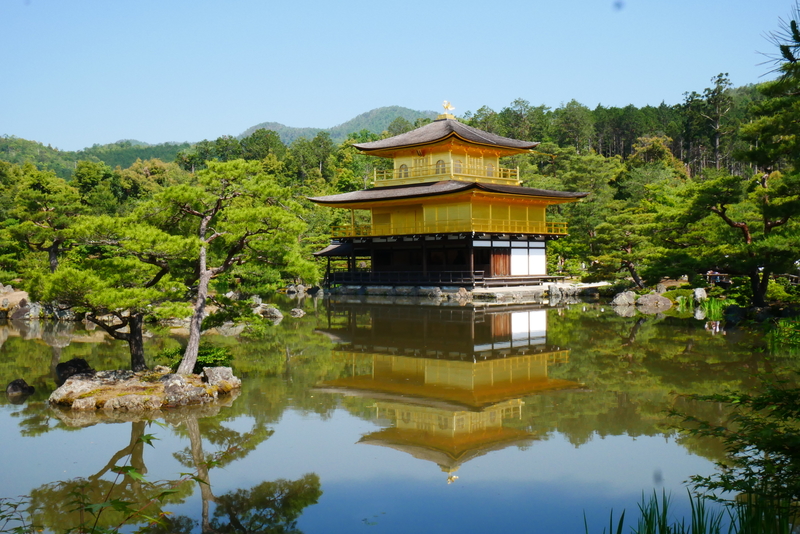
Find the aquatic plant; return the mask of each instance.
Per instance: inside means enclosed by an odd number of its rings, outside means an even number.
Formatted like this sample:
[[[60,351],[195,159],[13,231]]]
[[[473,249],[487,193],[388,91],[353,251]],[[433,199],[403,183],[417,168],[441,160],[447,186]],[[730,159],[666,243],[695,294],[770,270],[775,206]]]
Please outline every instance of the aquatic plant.
[[[636,526],[631,528],[631,532],[638,534],[790,534],[794,532],[796,517],[794,510],[781,503],[770,501],[744,498],[730,503],[728,507],[709,508],[708,504],[712,500],[708,496],[688,493],[691,510],[688,518],[675,519],[670,495],[663,491],[660,496],[655,492],[647,498],[643,495],[639,508]],[[624,527],[625,510],[614,525],[613,511],[610,515],[608,531],[604,528],[602,534],[622,534]],[[589,529],[584,515],[585,532],[589,534]]]
[[[711,321],[721,321],[723,318],[726,301],[720,299],[710,298],[701,302],[700,305],[705,313],[707,319]]]
[[[788,352],[792,354],[800,352],[800,319],[794,318],[780,318],[768,327],[768,334],[767,338],[771,352],[775,353],[780,352]]]

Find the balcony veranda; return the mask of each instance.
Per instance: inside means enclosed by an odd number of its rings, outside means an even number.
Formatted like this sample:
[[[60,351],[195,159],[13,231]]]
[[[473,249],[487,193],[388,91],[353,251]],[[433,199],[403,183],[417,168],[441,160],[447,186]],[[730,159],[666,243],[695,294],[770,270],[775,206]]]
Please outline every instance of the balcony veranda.
[[[513,169],[509,168],[495,167],[491,165],[483,166],[469,166],[456,163],[440,163],[432,165],[404,167],[388,170],[374,170],[374,187],[403,185],[447,180],[466,181],[474,181],[505,185],[520,185],[518,168]]]
[[[473,218],[469,219],[440,221],[410,225],[378,224],[363,224],[332,226],[332,237],[336,238],[353,237],[371,237],[404,236],[428,234],[464,233],[525,234],[562,236],[567,234],[567,222],[544,222],[514,221]]]

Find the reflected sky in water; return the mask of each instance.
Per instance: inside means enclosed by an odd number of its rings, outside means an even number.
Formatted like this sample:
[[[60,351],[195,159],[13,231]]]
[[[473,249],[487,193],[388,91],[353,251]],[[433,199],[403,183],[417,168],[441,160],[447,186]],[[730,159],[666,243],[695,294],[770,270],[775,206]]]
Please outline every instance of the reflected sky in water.
[[[709,418],[722,417],[716,408],[689,405],[675,394],[749,385],[751,372],[763,368],[763,359],[753,355],[761,340],[740,331],[714,337],[692,318],[643,316],[623,317],[599,306],[580,304],[558,309],[514,307],[484,309],[399,306],[382,304],[309,302],[304,319],[286,319],[264,339],[249,341],[214,336],[213,340],[234,350],[236,371],[245,381],[241,396],[229,407],[199,416],[167,416],[167,424],[146,426],[159,440],[139,454],[150,480],[175,478],[200,458],[234,444],[242,448],[208,475],[214,497],[254,488],[267,481],[299,481],[310,472],[318,477],[321,496],[308,489],[302,504],[295,503],[297,528],[303,532],[483,532],[490,530],[545,532],[584,532],[583,513],[597,533],[608,523],[610,509],[634,511],[643,493],[671,491],[679,513],[687,509],[684,481],[692,474],[711,474],[720,447],[679,437],[670,427],[663,410],[676,406]],[[0,371],[5,382],[21,377],[36,385],[38,392],[23,405],[0,405],[4,453],[0,458],[0,495],[12,497],[37,491],[53,500],[52,483],[97,474],[131,439],[133,423],[97,424],[83,428],[68,428],[43,403],[54,386],[49,376],[56,351],[39,335],[4,327]],[[126,365],[125,345],[87,342],[87,333],[76,331],[74,343],[67,343],[60,329],[57,358],[84,357],[97,368]],[[195,520],[194,532],[201,530],[202,494],[195,485],[166,509]],[[148,356],[180,340],[166,333],[148,340]],[[255,489],[241,512],[241,518],[260,506]],[[208,520],[227,521],[210,501]]]

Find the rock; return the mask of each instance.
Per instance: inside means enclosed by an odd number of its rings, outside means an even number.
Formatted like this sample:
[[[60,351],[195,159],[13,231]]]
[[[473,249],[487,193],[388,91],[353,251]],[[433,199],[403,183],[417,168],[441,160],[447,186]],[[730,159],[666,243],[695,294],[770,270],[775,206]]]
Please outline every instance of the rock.
[[[297,291],[296,287],[292,284],[291,284],[287,286],[285,290],[287,294],[292,295],[296,294],[298,292]]]
[[[672,308],[672,300],[655,293],[650,294],[641,296],[636,302],[636,306],[642,314],[656,314]]]
[[[255,313],[267,319],[274,320],[279,320],[283,318],[283,314],[276,308],[272,306],[264,304],[260,304],[252,311]]]
[[[203,373],[209,385],[216,386],[222,391],[226,393],[234,389],[241,387],[241,380],[233,375],[231,367],[203,367]]]
[[[130,394],[108,399],[103,406],[103,410],[108,411],[121,410],[130,411],[153,410],[160,409],[162,403],[162,399],[158,397],[144,395]],[[73,402],[73,409],[75,409]]]
[[[241,381],[232,374],[230,368],[223,368],[218,372],[215,367],[204,370],[212,377],[212,382],[204,382],[202,376],[169,374],[169,370],[163,375],[149,371],[135,373],[129,370],[101,371],[93,375],[81,374],[70,377],[64,384],[51,394],[49,401],[52,407],[62,406],[71,408],[71,412],[99,410],[107,414],[152,411],[159,410],[164,407],[186,406],[207,404],[217,399],[220,394],[232,393],[240,387]]]
[[[6,395],[9,401],[13,404],[21,404],[31,395],[35,392],[35,388],[27,384],[27,382],[23,379],[16,379],[9,383],[6,389]]]
[[[725,309],[723,313],[725,321],[729,323],[735,324],[739,323],[743,321],[747,318],[747,310],[737,305],[730,305]]]
[[[251,300],[254,306],[257,307],[261,305],[262,305],[263,302],[261,298],[257,295],[253,295],[251,298]]]
[[[306,287],[302,284],[297,284],[295,287],[297,293],[302,294],[306,292]]]
[[[626,291],[620,293],[615,296],[611,303],[612,305],[617,306],[633,306],[636,302],[636,294],[631,291]]]
[[[210,398],[207,398],[207,389],[189,383],[183,376],[175,374],[165,375],[161,380],[164,384],[164,404],[171,406],[182,406],[192,404],[200,404],[212,400],[216,398],[216,389]]]
[[[233,322],[228,321],[217,327],[211,329],[206,332],[211,333],[223,336],[230,337],[234,337],[238,336],[243,332],[246,327],[246,324],[236,324]]]
[[[97,409],[97,399],[92,396],[88,397],[80,398],[74,400],[72,404],[72,410],[81,411],[92,411]]]
[[[694,311],[694,318],[697,320],[705,320],[706,316],[705,310],[701,307],[697,307]]]
[[[301,309],[297,308],[293,308],[290,312],[290,316],[294,318],[300,318],[304,316],[305,312]]]
[[[381,286],[378,285],[374,286],[365,286],[365,293],[368,295],[392,295],[394,292],[394,288],[391,286]]]
[[[662,283],[660,283],[656,285],[656,287],[655,292],[660,295],[663,295],[667,290],[667,286]]]
[[[309,295],[316,296],[318,295],[321,296],[324,294],[324,290],[320,287],[318,286],[314,286],[312,287],[307,289],[306,291]]]
[[[469,300],[471,296],[470,292],[463,287],[459,287],[455,292],[451,292],[447,294],[447,298],[451,300],[461,301],[465,301]]]
[[[694,301],[699,303],[700,302],[707,300],[708,297],[706,292],[704,288],[695,288],[693,291],[693,295]]]
[[[76,358],[65,362],[59,363],[56,367],[56,380],[59,385],[63,384],[72,376],[80,374],[94,374],[95,372],[83,358]]]
[[[398,296],[405,297],[412,297],[417,295],[417,288],[413,286],[396,286],[394,289],[394,294]]]
[[[622,317],[632,317],[636,315],[636,307],[633,305],[619,305],[612,307],[616,314]]]
[[[442,292],[441,288],[437,287],[420,287],[418,295],[434,299],[438,299],[442,297]]]
[[[52,393],[49,399],[50,404],[72,405],[75,400],[88,397],[90,393],[96,390],[98,385],[91,381],[81,379],[86,375],[77,375],[69,378],[58,388]]]

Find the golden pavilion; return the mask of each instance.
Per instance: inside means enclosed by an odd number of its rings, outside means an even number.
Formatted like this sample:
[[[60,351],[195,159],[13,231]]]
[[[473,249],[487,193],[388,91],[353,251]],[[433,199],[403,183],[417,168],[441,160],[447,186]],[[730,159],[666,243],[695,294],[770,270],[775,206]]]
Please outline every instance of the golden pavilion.
[[[407,285],[505,286],[535,284],[547,279],[546,242],[568,235],[566,222],[547,222],[546,209],[549,205],[578,201],[589,193],[544,190],[520,186],[519,169],[501,168],[499,158],[531,152],[539,143],[506,138],[465,125],[446,112],[427,125],[390,138],[353,145],[364,153],[393,160],[393,169],[375,172],[373,188],[340,194],[309,198],[319,205],[350,210],[350,224],[333,228],[331,245],[315,255],[329,258],[326,284]],[[340,258],[347,267],[338,271],[330,271],[330,258]],[[357,210],[369,215],[356,217]]]
[[[375,419],[386,423],[384,427],[363,436],[359,443],[389,447],[436,464],[452,479],[461,465],[479,456],[511,446],[521,446],[539,438],[536,434],[514,424],[521,418],[525,397],[567,389],[581,389],[580,383],[549,377],[549,367],[569,362],[569,349],[549,345],[546,340],[547,312],[545,308],[514,306],[488,310],[464,308],[423,307],[413,310],[397,306],[333,304],[332,316],[345,317],[344,323],[336,324],[335,317],[329,319],[329,327],[320,329],[340,344],[333,353],[343,370],[339,377],[319,383],[316,389],[327,392],[372,399]]]

